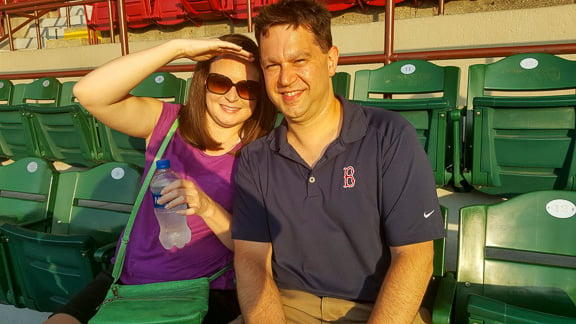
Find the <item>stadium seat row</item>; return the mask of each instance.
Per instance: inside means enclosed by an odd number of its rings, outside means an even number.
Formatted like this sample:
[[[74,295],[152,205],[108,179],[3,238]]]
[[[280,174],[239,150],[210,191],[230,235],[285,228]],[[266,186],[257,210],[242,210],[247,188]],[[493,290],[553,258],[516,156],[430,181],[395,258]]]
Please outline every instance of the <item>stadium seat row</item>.
[[[458,107],[459,80],[460,68],[452,66],[439,66],[423,60],[398,61],[375,70],[359,70],[355,74],[351,101],[399,112],[414,126],[432,165],[437,185],[442,186],[452,183],[455,188],[465,190],[471,187],[489,194],[507,196],[538,190],[576,190],[576,166],[574,162],[576,141],[576,62],[549,54],[533,53],[514,55],[493,63],[469,66],[467,107]],[[56,79],[42,78],[28,84],[13,84],[6,80],[0,80],[0,157],[15,159],[28,156],[36,156],[51,160],[60,160],[73,165],[91,166],[108,161],[128,162],[143,167],[144,141],[121,134],[95,121],[73,98],[71,91],[74,82],[59,83]],[[186,101],[186,82],[169,73],[154,73],[133,90],[131,94],[157,97],[181,103]],[[341,71],[333,78],[334,92],[349,98],[350,75]],[[558,94],[555,90],[565,90],[567,94]]]
[[[248,0],[155,0],[125,0],[127,26],[131,28],[142,28],[153,24],[162,25],[174,25],[183,23],[187,21],[192,21],[198,24],[204,21],[231,19],[244,20],[248,18]],[[88,18],[88,27],[97,30],[110,30],[110,16],[107,1],[105,1],[92,4],[92,13]],[[329,11],[338,11],[347,9],[357,5],[385,6],[385,0],[324,0]],[[261,7],[275,2],[277,0],[256,0],[251,3],[252,16],[256,15]],[[113,22],[117,28],[116,2],[112,1],[112,12]],[[394,0],[397,3],[405,0]]]
[[[56,171],[51,163],[38,157],[28,157],[0,167],[0,303],[44,311],[54,311],[90,282],[98,272],[109,265],[114,253],[117,239],[126,223],[138,192],[141,175],[141,169],[126,163],[110,162],[82,171]]]

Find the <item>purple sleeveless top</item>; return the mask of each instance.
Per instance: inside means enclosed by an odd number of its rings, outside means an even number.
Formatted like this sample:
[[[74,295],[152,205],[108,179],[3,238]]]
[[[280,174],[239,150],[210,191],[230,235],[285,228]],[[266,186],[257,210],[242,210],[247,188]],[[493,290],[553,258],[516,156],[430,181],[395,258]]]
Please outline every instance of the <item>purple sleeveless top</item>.
[[[159,240],[159,226],[153,211],[152,196],[149,190],[145,195],[133,226],[126,252],[125,261],[120,279],[125,284],[141,284],[168,281],[191,279],[210,276],[233,261],[233,253],[223,245],[199,216],[193,215],[187,216],[187,222],[192,234],[192,240],[181,249],[174,247],[170,250],[164,249]],[[176,130],[162,157],[170,159],[172,169],[182,177],[191,180],[209,196],[232,214],[233,178],[237,160],[233,155],[210,156],[185,142]],[[177,117],[180,105],[164,103],[161,115],[147,147],[145,172],[147,172],[161,143],[173,122]],[[234,273],[231,269],[211,283],[211,289],[235,289],[234,280]]]

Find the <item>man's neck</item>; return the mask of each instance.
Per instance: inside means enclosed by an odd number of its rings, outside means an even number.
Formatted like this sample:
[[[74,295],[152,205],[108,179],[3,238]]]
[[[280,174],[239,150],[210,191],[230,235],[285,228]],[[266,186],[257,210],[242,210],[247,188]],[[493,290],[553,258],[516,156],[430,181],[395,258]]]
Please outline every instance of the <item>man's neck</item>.
[[[329,145],[339,136],[342,125],[343,115],[342,105],[338,99],[334,97],[329,103],[327,108],[322,110],[322,113],[318,115],[313,119],[304,123],[293,123],[288,121],[287,141],[297,152],[300,156],[310,167],[314,167]]]

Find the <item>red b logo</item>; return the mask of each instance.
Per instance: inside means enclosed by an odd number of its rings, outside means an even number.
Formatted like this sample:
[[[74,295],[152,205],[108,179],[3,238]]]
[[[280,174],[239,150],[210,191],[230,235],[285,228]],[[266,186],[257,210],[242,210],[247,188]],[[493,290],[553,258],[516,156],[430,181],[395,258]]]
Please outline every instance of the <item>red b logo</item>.
[[[355,173],[354,167],[350,166],[348,166],[343,168],[344,174],[344,183],[343,187],[346,188],[352,188],[356,185],[355,184],[354,172]]]

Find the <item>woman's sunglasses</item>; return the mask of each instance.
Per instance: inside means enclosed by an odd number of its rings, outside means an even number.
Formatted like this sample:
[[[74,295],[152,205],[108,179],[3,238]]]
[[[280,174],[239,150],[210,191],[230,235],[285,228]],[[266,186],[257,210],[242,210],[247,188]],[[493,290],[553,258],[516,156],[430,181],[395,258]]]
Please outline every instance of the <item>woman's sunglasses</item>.
[[[260,86],[259,82],[251,80],[244,80],[234,83],[227,77],[223,75],[215,73],[209,73],[206,82],[206,87],[208,91],[216,94],[223,95],[227,93],[234,86],[240,98],[247,100],[255,100],[258,98],[260,91]]]

